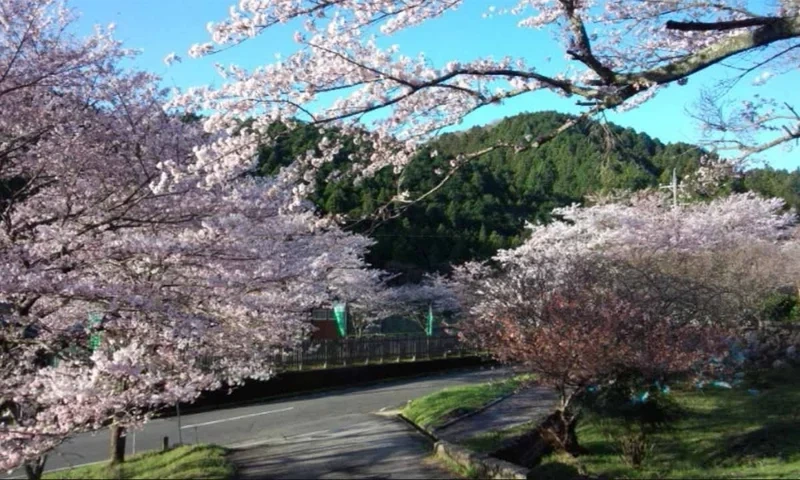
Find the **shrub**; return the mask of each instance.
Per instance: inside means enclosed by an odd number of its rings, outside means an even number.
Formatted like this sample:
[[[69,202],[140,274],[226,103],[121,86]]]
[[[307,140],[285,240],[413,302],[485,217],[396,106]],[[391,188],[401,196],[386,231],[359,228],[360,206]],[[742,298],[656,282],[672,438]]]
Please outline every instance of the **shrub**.
[[[800,320],[800,300],[796,294],[784,293],[775,293],[765,298],[762,309],[763,318],[770,321],[779,322],[796,321]]]
[[[588,393],[582,403],[585,408],[603,417],[623,420],[628,427],[651,431],[669,428],[673,423],[683,417],[685,413],[678,404],[669,394],[662,390],[660,384],[645,383],[642,376],[634,374],[629,374],[613,384],[604,387],[593,393]]]
[[[618,442],[621,453],[621,459],[628,465],[634,468],[640,468],[655,447],[655,443],[649,440],[648,436],[644,430],[634,430],[628,431],[619,438]]]

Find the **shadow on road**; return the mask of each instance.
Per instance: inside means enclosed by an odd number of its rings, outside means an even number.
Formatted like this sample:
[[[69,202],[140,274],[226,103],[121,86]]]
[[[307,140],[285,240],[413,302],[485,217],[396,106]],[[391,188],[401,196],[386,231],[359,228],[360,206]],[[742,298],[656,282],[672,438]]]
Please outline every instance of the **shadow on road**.
[[[239,479],[297,479],[316,478],[323,479],[346,478],[356,479],[367,478],[376,479],[405,478],[452,478],[452,474],[425,460],[430,454],[430,446],[426,439],[397,420],[365,415],[366,421],[340,431],[295,438],[290,441],[274,443],[232,452],[230,458],[237,466]]]

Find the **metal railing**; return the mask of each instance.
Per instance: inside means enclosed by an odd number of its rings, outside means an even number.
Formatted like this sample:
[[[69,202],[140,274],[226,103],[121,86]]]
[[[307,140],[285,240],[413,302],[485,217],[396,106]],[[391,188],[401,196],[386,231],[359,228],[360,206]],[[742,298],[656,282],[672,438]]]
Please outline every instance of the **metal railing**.
[[[417,361],[476,355],[477,353],[460,343],[457,338],[448,336],[432,337],[421,335],[393,335],[382,337],[351,337],[335,339],[323,339],[311,341],[298,350],[278,355],[275,359],[279,370],[300,370],[389,363],[398,363],[406,361]]]

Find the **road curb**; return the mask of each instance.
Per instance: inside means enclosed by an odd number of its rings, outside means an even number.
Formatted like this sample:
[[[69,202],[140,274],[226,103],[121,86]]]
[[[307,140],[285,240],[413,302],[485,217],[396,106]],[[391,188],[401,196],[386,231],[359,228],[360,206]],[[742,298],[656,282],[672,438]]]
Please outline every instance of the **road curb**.
[[[425,436],[434,445],[441,440],[431,431],[417,424],[405,416],[401,412],[396,416],[404,422]]]
[[[397,418],[409,425],[431,441],[434,456],[451,461],[472,472],[479,478],[500,479],[527,479],[530,469],[502,460],[493,458],[486,454],[475,452],[467,448],[439,439],[435,433],[417,424],[399,412]],[[512,395],[507,395],[486,404],[481,410],[485,409]]]
[[[514,479],[523,480],[528,478],[530,470],[526,468],[504,460],[496,459],[482,453],[478,453],[461,446],[444,441],[438,441],[434,446],[434,453],[436,457],[447,459],[459,465],[472,472],[478,478],[501,479]]]
[[[471,472],[479,478],[500,479],[527,479],[530,470],[522,466],[507,461],[494,458],[486,454],[475,452],[465,447],[440,439],[437,432],[467,418],[478,414],[518,393],[517,391],[493,399],[475,410],[459,416],[438,427],[430,429],[417,424],[400,412],[397,417],[425,436],[432,444],[434,456],[454,463]]]

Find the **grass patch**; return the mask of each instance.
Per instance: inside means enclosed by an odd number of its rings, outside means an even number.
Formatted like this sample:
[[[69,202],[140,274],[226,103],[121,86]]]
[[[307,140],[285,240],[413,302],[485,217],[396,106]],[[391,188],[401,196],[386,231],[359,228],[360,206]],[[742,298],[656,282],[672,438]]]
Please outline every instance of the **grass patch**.
[[[671,396],[686,413],[668,429],[663,429],[649,435],[648,439],[654,446],[639,469],[628,465],[621,458],[619,440],[627,434],[623,421],[589,413],[581,420],[577,432],[580,443],[588,449],[588,454],[572,459],[557,455],[546,457],[540,466],[533,470],[531,476],[537,478],[546,478],[545,473],[574,472],[591,475],[604,475],[616,478],[800,478],[800,370],[786,370],[777,377],[774,371],[768,373],[770,388],[756,395],[748,394],[747,387],[728,390],[708,388],[701,391],[691,387],[675,388]],[[562,476],[555,475],[548,478],[574,478],[566,473]]]
[[[533,377],[527,375],[519,375],[511,378],[475,385],[449,388],[411,401],[402,411],[403,415],[417,424],[427,428],[434,428],[457,416],[476,410],[487,403],[497,398],[511,393]]]
[[[44,474],[43,478],[48,479],[228,479],[233,478],[235,472],[233,466],[226,458],[227,451],[221,447],[210,445],[192,445],[178,447],[165,452],[148,452],[129,457],[122,465],[114,466],[103,463],[78,467]]]
[[[585,473],[578,459],[564,453],[556,453],[544,458],[540,464],[531,470],[528,475],[528,479],[545,480],[573,480],[584,477]]]
[[[438,457],[440,456],[434,457],[435,462],[436,462],[450,472],[456,475],[460,478],[475,479],[481,478],[479,471],[471,466],[464,466],[447,457]]]

